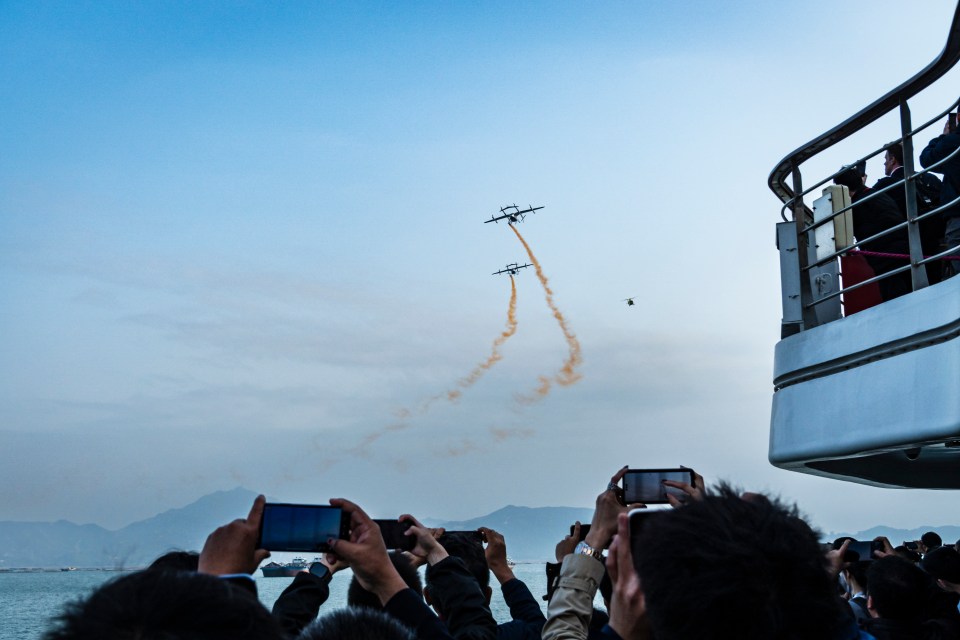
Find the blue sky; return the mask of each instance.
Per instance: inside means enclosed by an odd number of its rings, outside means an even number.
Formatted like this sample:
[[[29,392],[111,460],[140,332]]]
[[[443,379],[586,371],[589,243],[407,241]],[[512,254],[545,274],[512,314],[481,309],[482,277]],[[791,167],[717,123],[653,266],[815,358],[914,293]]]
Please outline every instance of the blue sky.
[[[239,484],[293,502],[349,496],[385,517],[403,511],[448,518],[475,516],[507,504],[588,505],[618,466],[693,466],[709,476],[791,496],[825,529],[938,523],[950,494],[882,491],[778,471],[766,462],[773,346],[779,335],[780,303],[774,228],[780,205],[764,184],[778,159],[920,69],[941,49],[952,5],[926,2],[905,34],[901,7],[893,2],[457,3],[0,3],[0,338],[0,519],[70,520],[116,526]],[[450,389],[484,359],[506,323],[509,281],[488,274],[527,256],[509,228],[480,222],[512,202],[546,206],[519,228],[544,268],[558,306],[583,347],[582,380],[529,405],[514,400],[560,368],[568,348],[530,268],[517,277],[517,332],[503,345],[501,359],[455,403],[439,401],[395,431],[396,415]],[[810,170],[829,171],[897,136],[894,120],[885,119]],[[947,85],[915,103],[915,117],[934,114],[955,99]],[[356,446],[373,433],[383,436],[365,449]],[[900,54],[884,43],[903,37]]]

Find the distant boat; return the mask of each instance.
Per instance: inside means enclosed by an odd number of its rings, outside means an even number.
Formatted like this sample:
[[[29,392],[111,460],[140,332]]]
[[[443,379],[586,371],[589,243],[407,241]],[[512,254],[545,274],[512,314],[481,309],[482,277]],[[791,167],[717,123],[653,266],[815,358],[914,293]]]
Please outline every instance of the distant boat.
[[[298,572],[309,569],[309,564],[303,557],[294,557],[289,563],[281,564],[275,562],[271,562],[260,568],[264,577],[294,577]]]
[[[507,559],[507,563],[508,567],[512,567],[516,566],[516,562],[509,557]]]
[[[71,567],[64,567],[59,570],[65,572],[70,571],[76,571],[78,570],[77,567]]]

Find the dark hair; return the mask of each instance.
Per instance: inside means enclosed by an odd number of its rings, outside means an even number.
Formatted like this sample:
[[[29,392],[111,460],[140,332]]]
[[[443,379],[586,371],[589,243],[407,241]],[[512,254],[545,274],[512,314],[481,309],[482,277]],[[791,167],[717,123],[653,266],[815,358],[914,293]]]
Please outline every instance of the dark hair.
[[[471,574],[476,580],[483,591],[489,586],[489,568],[482,544],[479,539],[469,534],[458,532],[444,533],[438,540],[450,556],[456,557],[462,560]],[[430,582],[430,571],[426,571],[426,582],[429,588]]]
[[[862,175],[855,167],[844,167],[833,179],[834,184],[847,186],[851,195],[864,188]]]
[[[858,561],[856,562],[851,562],[845,567],[851,576],[864,591],[868,592],[868,579],[867,574],[871,561]]]
[[[931,551],[923,557],[921,564],[921,568],[934,578],[956,584],[960,584],[960,554],[953,548],[941,546]]]
[[[898,165],[903,165],[903,150],[902,143],[898,142],[894,142],[889,144],[884,147],[884,150],[892,155]]]
[[[394,618],[384,612],[364,607],[357,608],[349,607],[326,614],[304,629],[298,640],[416,640],[413,631]]]
[[[394,551],[388,554],[393,565],[407,586],[415,591],[418,595],[422,593],[422,584],[418,571],[402,553]],[[351,607],[363,607],[381,610],[383,608],[378,596],[362,587],[354,575],[349,585],[347,595],[347,604]]]
[[[935,532],[929,531],[922,535],[920,540],[927,549],[931,550],[936,548],[942,546],[942,537]]]
[[[894,548],[894,552],[900,557],[912,563],[918,563],[921,559],[921,555],[916,551],[909,548],[904,545],[900,545]]]
[[[199,556],[199,552],[177,551],[170,551],[154,560],[147,568],[147,570],[160,570],[189,571],[196,572],[198,568]]]
[[[927,617],[928,605],[935,591],[933,579],[917,566],[897,556],[889,556],[873,561],[868,571],[869,593],[874,608],[881,618],[912,621],[921,621]]]
[[[637,561],[653,638],[664,640],[695,638],[704,640],[734,637],[753,638],[816,638],[839,637],[839,631],[849,621],[849,614],[834,590],[835,583],[827,571],[818,533],[801,519],[795,507],[787,507],[777,500],[754,494],[744,500],[728,485],[722,484],[715,493],[649,520],[638,540],[645,552]]]
[[[91,640],[107,638],[148,640],[201,638],[214,640],[245,639],[281,639],[282,634],[277,622],[252,593],[214,576],[190,572],[161,570],[138,572],[111,580],[100,587],[85,599],[69,603],[45,636],[45,640]]]

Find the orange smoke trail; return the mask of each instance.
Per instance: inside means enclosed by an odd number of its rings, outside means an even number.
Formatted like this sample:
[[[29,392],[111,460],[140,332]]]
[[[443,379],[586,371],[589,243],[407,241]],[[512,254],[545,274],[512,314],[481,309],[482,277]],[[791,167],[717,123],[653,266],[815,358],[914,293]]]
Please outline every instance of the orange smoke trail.
[[[462,390],[467,388],[474,384],[497,362],[503,358],[500,349],[506,341],[516,333],[518,324],[516,316],[517,298],[517,291],[515,281],[511,274],[511,295],[508,306],[506,329],[494,340],[490,356],[483,362],[475,367],[471,373],[457,382],[459,388],[447,391],[427,400],[415,411],[405,408],[398,409],[393,413],[397,418],[404,421],[410,418],[415,414],[423,416],[436,401],[445,399],[451,402],[457,401],[462,394]],[[346,451],[355,455],[367,455],[370,447],[389,432],[407,429],[411,426],[405,422],[400,422],[365,435],[356,446]]]
[[[483,374],[502,358],[500,347],[511,337],[516,333],[517,327],[516,311],[517,299],[517,292],[514,279],[511,274],[510,278],[511,286],[511,296],[508,307],[507,322],[506,328],[493,342],[491,353],[487,360],[479,365],[467,376],[457,382],[460,388],[465,389],[477,382]],[[448,399],[453,400],[463,393],[458,390],[454,390],[447,393]]]
[[[506,329],[493,341],[491,353],[487,360],[476,366],[471,373],[458,381],[458,389],[453,389],[433,397],[424,402],[419,409],[419,414],[423,414],[437,401],[445,399],[451,402],[456,402],[462,394],[462,390],[474,385],[494,364],[503,358],[500,349],[506,341],[516,333],[517,327],[516,309],[517,303],[517,291],[515,281],[511,274],[510,278],[511,286],[511,295],[508,308]]]
[[[553,293],[538,261],[528,244],[513,224],[508,225],[520,241],[525,249],[545,292],[546,301],[561,329],[568,344],[569,353],[554,381],[563,386],[569,386],[578,381],[582,376],[575,368],[582,363],[581,349],[579,342],[567,323],[565,318],[556,305],[553,299]],[[541,376],[539,386],[535,392],[537,396],[542,397],[549,393],[551,380]]]

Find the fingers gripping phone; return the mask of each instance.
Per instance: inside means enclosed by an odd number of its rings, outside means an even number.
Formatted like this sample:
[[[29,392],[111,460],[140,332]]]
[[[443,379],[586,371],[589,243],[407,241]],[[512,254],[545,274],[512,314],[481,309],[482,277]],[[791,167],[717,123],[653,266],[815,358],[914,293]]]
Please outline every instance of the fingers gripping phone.
[[[384,519],[377,519],[373,521],[379,526],[385,545],[388,550],[394,550],[411,551],[416,545],[416,537],[412,535],[405,535],[405,533],[413,523],[407,519],[403,521]]]
[[[875,560],[874,552],[884,548],[882,543],[877,541],[861,541],[851,540],[848,544],[846,552],[843,559],[846,562],[869,561]]]
[[[329,539],[349,539],[349,518],[340,508],[327,505],[309,505],[278,503],[269,503],[264,506],[257,547],[275,551],[330,552]]]
[[[650,518],[655,516],[657,512],[646,509],[633,509],[628,513],[629,523],[630,545],[634,566],[639,574],[639,561],[643,552],[643,548],[641,542],[641,535]]]
[[[668,503],[667,495],[673,495],[682,500],[688,496],[682,490],[667,486],[663,484],[664,479],[694,485],[694,473],[692,469],[680,468],[674,469],[644,469],[628,470],[622,478],[623,500],[625,504],[641,503],[648,504]]]
[[[577,541],[580,542],[584,541],[589,532],[591,528],[591,524],[581,524],[580,527],[579,536]],[[575,525],[571,525],[570,530],[570,536],[573,536],[575,532]]]

